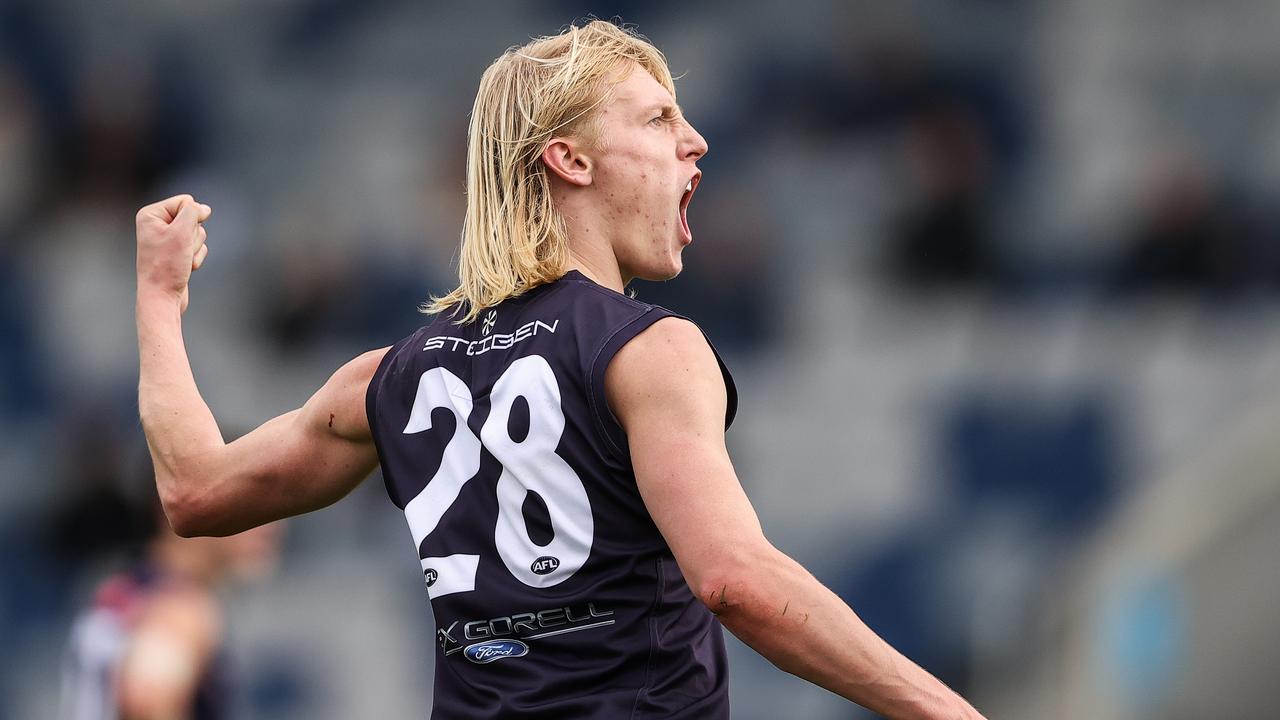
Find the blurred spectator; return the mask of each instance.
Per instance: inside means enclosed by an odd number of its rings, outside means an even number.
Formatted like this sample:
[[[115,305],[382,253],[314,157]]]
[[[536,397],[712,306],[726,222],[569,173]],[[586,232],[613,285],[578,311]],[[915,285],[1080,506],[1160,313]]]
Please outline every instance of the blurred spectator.
[[[43,158],[46,152],[37,104],[25,79],[0,53],[0,414],[4,418],[24,419],[46,408],[47,396],[44,377],[40,367],[40,350],[36,325],[40,320],[32,299],[31,279],[25,274],[24,259],[17,240],[24,226],[37,211],[46,188]]]
[[[4,421],[27,418],[47,408],[48,394],[40,361],[41,354],[34,325],[40,320],[30,299],[26,278],[18,275],[13,251],[0,244],[0,338],[4,339],[0,347],[0,411]]]
[[[988,284],[996,280],[1001,271],[1000,249],[991,214],[990,182],[991,160],[987,139],[975,116],[957,101],[940,97],[913,111],[907,122],[906,135],[910,182],[909,201],[890,231],[890,264],[893,274],[901,281],[917,287]]]
[[[44,189],[46,176],[44,159],[49,151],[44,143],[46,139],[40,121],[39,110],[26,79],[0,55],[0,253],[10,246],[13,234],[39,201]]]
[[[182,51],[161,46],[151,49],[107,50],[89,54],[73,77],[71,126],[62,153],[62,190],[113,205],[134,205],[153,186],[203,157],[205,141],[203,116],[206,97],[199,89],[204,79]]]
[[[224,622],[216,591],[235,577],[257,578],[273,570],[279,543],[280,523],[263,526],[230,537],[180,538],[172,533],[155,503],[156,530],[146,546],[144,558],[130,569],[107,579],[99,587],[90,606],[78,619],[73,627],[63,682],[63,717],[69,720],[113,720],[121,716],[135,720],[162,720],[179,717],[208,720],[227,717],[232,704],[223,646]]]
[[[281,249],[278,261],[262,268],[260,330],[282,354],[302,355],[323,341],[337,341],[362,348],[391,344],[424,321],[416,308],[433,292],[446,291],[431,279],[439,274],[421,263],[407,263],[393,254],[373,249],[356,252],[370,241],[353,224],[326,215],[324,209],[301,208],[277,225],[279,236],[273,246]],[[415,241],[425,247],[426,239]]]
[[[1169,161],[1151,174],[1135,226],[1123,243],[1124,249],[1113,274],[1112,287],[1121,294],[1155,291],[1221,295],[1235,293],[1258,285],[1268,271],[1246,207],[1228,201],[1225,189],[1219,185],[1205,167],[1189,159]]]
[[[65,572],[74,575],[141,543],[155,528],[150,508],[139,508],[138,495],[148,493],[149,479],[131,478],[126,465],[127,449],[134,443],[125,441],[109,422],[93,420],[91,412],[85,412],[86,417],[76,418],[62,428],[65,447],[59,455],[58,486],[61,498],[49,523],[52,534],[51,545]]]

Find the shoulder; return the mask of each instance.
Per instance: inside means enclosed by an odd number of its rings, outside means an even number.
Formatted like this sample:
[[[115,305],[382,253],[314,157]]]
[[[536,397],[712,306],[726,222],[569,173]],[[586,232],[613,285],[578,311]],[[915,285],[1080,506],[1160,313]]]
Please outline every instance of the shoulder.
[[[365,352],[354,358],[341,367],[333,377],[343,382],[367,385],[388,353],[394,346],[387,346]]]
[[[639,359],[655,361],[663,365],[682,364],[679,360],[709,360],[715,366],[714,355],[702,330],[690,320],[676,315],[668,315],[655,321],[622,348],[617,355],[615,361],[626,363]]]
[[[692,321],[676,316],[667,316],[656,321],[634,337],[617,352],[605,373],[605,387],[610,405],[625,428],[629,417],[654,411],[669,415],[685,412],[700,416],[712,411],[722,420],[725,416],[728,390],[719,361],[703,333]]]
[[[387,346],[362,353],[338,368],[331,377],[330,383],[342,386],[358,386],[362,389],[370,382],[378,368],[393,346]]]

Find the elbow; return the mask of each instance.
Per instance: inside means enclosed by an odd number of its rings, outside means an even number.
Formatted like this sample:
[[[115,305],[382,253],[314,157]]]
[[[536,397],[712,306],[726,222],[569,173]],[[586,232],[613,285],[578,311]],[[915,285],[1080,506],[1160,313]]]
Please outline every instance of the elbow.
[[[699,585],[696,594],[705,607],[728,625],[738,618],[758,616],[765,603],[757,585],[759,581],[734,572],[722,572],[710,575]]]
[[[806,656],[805,639],[812,637],[812,629],[805,629],[819,605],[815,598],[812,576],[782,553],[768,545],[762,552],[744,552],[703,577],[695,587],[699,599],[733,635],[785,671],[795,673],[801,669],[797,659]]]
[[[730,624],[741,618],[758,622],[778,614],[785,609],[778,601],[779,597],[776,586],[780,579],[774,570],[774,555],[781,555],[771,546],[759,552],[739,551],[715,564],[712,569],[699,577],[694,589],[699,600],[725,623]]]
[[[200,519],[197,513],[193,511],[191,500],[184,498],[162,496],[161,503],[167,521],[172,531],[177,535],[184,538],[196,537],[201,535]]]
[[[161,507],[171,530],[180,537],[186,538],[215,535],[212,514],[206,500],[198,494],[188,490],[172,489],[160,492]]]
[[[710,575],[696,586],[695,594],[701,603],[715,615],[720,616],[735,607],[729,601],[730,596],[734,598],[736,603],[740,603],[743,596],[739,591],[744,588],[744,583],[738,576],[727,573],[717,573]]]
[[[169,519],[169,525],[174,534],[181,538],[194,538],[198,537],[211,536],[211,533],[205,531],[197,524],[190,520],[184,518],[180,519],[173,515],[166,515]]]

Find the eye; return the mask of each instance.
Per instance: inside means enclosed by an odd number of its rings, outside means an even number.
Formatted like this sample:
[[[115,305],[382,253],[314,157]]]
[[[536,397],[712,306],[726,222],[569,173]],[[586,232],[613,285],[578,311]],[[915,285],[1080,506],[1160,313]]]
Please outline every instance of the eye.
[[[663,124],[670,124],[675,122],[679,117],[678,113],[674,108],[666,107],[656,116],[649,120],[649,124],[656,126]]]

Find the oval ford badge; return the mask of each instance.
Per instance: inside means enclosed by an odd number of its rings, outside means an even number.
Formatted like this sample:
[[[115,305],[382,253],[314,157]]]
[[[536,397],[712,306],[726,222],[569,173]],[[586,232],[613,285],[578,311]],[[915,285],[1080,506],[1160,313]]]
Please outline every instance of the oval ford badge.
[[[466,647],[463,651],[468,660],[478,664],[486,664],[505,658],[525,656],[530,651],[526,644],[518,640],[502,639],[504,640],[491,640],[470,645]]]

